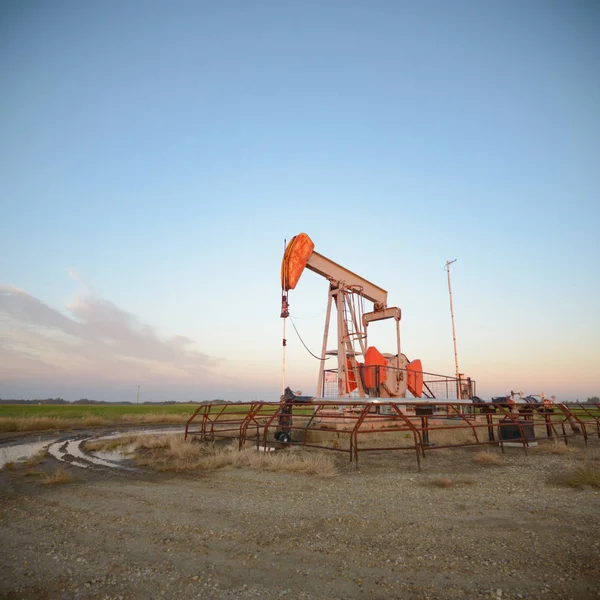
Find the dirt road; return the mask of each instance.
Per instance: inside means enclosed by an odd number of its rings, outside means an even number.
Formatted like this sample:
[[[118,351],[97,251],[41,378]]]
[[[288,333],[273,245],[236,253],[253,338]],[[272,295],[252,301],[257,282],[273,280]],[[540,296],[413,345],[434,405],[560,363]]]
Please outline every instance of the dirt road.
[[[0,553],[0,595],[4,598],[263,598],[386,598],[571,598],[600,598],[600,492],[593,488],[569,488],[550,483],[555,474],[582,462],[583,450],[568,456],[510,450],[498,466],[474,463],[475,450],[432,451],[418,474],[413,456],[383,453],[365,456],[358,472],[341,460],[339,475],[332,478],[229,469],[196,475],[138,475],[88,471],[68,466],[78,481],[48,488],[23,467],[0,471],[0,522],[2,545]],[[57,463],[49,458],[37,470],[55,469]]]

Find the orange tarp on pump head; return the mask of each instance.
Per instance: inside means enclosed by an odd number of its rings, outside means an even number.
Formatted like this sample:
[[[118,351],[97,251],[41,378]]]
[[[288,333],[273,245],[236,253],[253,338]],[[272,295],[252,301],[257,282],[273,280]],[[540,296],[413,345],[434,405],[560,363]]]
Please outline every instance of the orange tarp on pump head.
[[[422,397],[423,387],[423,377],[421,360],[417,359],[409,363],[407,367],[407,385],[408,389],[413,396],[417,398]]]
[[[386,380],[387,374],[386,365],[387,367],[387,359],[374,347],[369,347],[365,354],[364,368],[362,369],[363,377],[363,384],[365,388],[375,388]]]
[[[304,233],[300,233],[292,238],[285,249],[281,267],[281,282],[283,291],[287,291],[295,288],[314,248],[314,244],[308,235]]]

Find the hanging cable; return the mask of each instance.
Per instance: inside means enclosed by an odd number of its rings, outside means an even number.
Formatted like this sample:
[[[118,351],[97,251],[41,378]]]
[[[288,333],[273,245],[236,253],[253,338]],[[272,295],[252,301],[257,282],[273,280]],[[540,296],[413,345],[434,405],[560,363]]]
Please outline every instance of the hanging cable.
[[[294,319],[290,317],[292,324],[297,335],[304,347],[312,356],[318,360],[322,361],[326,361],[331,357],[322,358],[316,355],[312,352],[310,350],[306,345],[302,339],[295,325],[294,320]]]
[[[315,315],[306,317],[301,317],[295,316],[294,318],[297,320],[312,320],[317,318],[320,317],[325,314],[325,311],[321,311],[321,312]]]

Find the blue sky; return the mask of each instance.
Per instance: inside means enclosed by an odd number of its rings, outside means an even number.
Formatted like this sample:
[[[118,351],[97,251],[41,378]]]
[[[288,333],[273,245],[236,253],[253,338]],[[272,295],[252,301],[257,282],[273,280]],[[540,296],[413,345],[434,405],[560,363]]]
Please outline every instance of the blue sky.
[[[389,290],[390,304],[402,307],[403,352],[423,361],[424,370],[451,374],[455,371],[444,261],[458,257],[452,273],[460,367],[478,381],[478,394],[489,397],[517,389],[571,399],[600,395],[599,243],[600,213],[600,10],[595,2],[279,2],[3,2],[0,6],[0,234],[0,397],[86,397],[109,400],[134,399],[139,382],[143,399],[277,399],[280,392],[281,336],[279,269],[284,239],[306,230],[320,252]],[[291,312],[307,345],[319,350],[328,284],[308,272],[290,295]],[[318,366],[290,330],[287,378],[291,386],[313,394]],[[392,331],[380,333],[381,351],[393,338]],[[102,333],[120,325],[114,339]]]

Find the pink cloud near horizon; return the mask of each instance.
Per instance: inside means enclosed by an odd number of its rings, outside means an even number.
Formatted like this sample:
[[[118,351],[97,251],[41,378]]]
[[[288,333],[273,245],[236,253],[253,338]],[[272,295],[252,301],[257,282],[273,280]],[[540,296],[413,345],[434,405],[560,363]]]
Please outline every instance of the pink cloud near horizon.
[[[83,387],[87,384],[97,388],[99,383],[120,386],[134,385],[141,381],[159,387],[187,388],[191,391],[215,384],[220,376],[217,372],[222,360],[201,351],[193,340],[179,335],[162,337],[155,328],[106,299],[89,291],[74,298],[64,314],[18,288],[10,285],[0,285],[0,377],[2,382],[16,384],[22,390],[29,381],[33,390],[46,383],[52,385],[61,382],[70,386]]]

